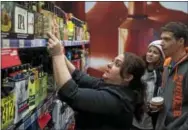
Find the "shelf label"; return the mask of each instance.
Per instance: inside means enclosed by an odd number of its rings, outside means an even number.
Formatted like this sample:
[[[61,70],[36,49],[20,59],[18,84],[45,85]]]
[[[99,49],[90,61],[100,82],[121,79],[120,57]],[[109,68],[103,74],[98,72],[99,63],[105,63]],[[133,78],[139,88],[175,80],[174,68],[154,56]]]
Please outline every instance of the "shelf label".
[[[35,40],[31,40],[31,47],[34,47],[35,45]]]
[[[10,48],[10,40],[8,39],[3,39],[2,42],[3,42],[2,47],[3,48]]]
[[[19,40],[19,46],[20,48],[24,48],[24,40]]]
[[[6,127],[13,121],[15,112],[14,109],[15,111],[14,106],[14,96],[12,92],[8,97],[3,98],[1,104],[2,121],[2,127]]]
[[[42,40],[37,40],[39,41],[39,45],[40,47],[44,45],[43,44]]]

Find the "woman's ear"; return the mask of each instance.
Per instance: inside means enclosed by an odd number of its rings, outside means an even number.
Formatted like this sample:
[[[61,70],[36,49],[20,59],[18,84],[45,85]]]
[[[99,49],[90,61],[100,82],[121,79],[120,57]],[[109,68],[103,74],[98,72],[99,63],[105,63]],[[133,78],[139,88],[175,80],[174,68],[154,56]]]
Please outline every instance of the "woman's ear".
[[[131,74],[126,74],[125,78],[124,76],[124,81],[127,82],[131,82],[129,81],[133,80],[134,76]]]

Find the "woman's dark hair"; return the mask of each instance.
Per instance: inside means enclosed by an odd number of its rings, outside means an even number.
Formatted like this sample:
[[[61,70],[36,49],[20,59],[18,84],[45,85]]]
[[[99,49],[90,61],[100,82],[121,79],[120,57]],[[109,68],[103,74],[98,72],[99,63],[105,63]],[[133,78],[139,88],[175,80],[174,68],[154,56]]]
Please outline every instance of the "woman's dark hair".
[[[137,120],[140,121],[144,112],[145,112],[146,91],[146,85],[141,79],[141,78],[144,74],[145,73],[146,65],[143,59],[140,57],[132,53],[128,52],[127,51],[124,55],[124,61],[121,69],[120,72],[121,77],[124,77],[124,74],[128,73],[133,75],[133,79],[131,80],[129,85],[131,89],[135,92],[135,108],[134,115]]]

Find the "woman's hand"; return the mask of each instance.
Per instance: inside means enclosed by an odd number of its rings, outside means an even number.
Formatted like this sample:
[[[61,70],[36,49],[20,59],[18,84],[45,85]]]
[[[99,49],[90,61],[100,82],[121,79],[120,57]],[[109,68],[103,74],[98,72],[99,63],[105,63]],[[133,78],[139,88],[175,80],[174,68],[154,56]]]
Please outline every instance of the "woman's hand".
[[[51,56],[61,55],[63,53],[64,47],[61,43],[59,39],[60,39],[59,26],[57,23],[56,19],[54,18],[53,22],[52,23],[52,33],[48,32],[50,33],[47,33],[48,38],[49,36],[48,44],[48,48]]]
[[[153,113],[161,111],[163,109],[163,105],[159,106],[153,105],[150,103],[148,106],[150,114],[151,113]]]
[[[59,39],[53,34],[49,32],[48,34],[47,32],[48,38],[49,36],[48,44],[48,48],[51,56],[53,56],[62,55],[64,50],[64,48],[61,43]]]

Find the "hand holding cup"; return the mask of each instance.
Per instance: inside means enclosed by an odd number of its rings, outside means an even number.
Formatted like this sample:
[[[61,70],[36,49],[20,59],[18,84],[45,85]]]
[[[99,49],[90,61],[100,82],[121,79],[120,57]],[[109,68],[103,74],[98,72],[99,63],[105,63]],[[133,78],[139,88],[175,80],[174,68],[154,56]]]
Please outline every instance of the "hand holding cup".
[[[160,111],[163,107],[164,99],[163,97],[153,97],[150,102],[149,106],[150,110],[150,112],[156,112]]]

